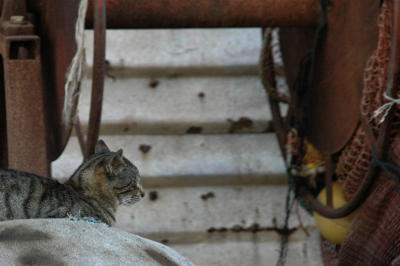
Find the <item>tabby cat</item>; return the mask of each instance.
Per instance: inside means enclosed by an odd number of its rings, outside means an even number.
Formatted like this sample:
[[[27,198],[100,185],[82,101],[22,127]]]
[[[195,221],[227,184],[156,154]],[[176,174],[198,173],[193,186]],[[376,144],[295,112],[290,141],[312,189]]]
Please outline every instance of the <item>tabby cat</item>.
[[[8,169],[0,169],[0,221],[5,220],[33,218],[63,218],[71,216],[78,217],[88,217],[112,225],[115,221],[115,213],[118,205],[130,205],[140,200],[144,195],[140,182],[140,176],[137,168],[128,160],[122,156],[122,149],[115,152],[111,151],[101,139],[97,144],[95,154],[84,161],[64,185],[55,180],[24,172]]]

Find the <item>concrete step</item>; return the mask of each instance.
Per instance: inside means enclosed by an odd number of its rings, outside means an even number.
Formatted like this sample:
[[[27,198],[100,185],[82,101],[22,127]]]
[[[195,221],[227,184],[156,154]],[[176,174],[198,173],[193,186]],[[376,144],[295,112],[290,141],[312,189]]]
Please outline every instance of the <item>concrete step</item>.
[[[158,188],[146,187],[146,197],[136,205],[129,207],[120,207],[116,215],[117,222],[115,226],[123,230],[137,234],[168,245],[172,247],[198,265],[226,265],[275,265],[279,254],[281,236],[276,229],[283,227],[285,216],[285,202],[287,187],[274,185],[259,185],[257,186],[188,187],[168,188]],[[309,240],[303,229],[310,233],[315,232],[315,224],[313,218],[302,209],[294,206],[289,223],[289,228],[295,230],[290,236],[287,265],[321,265],[318,255],[319,250],[314,247],[310,247]]]
[[[208,239],[208,235],[218,234],[222,232],[243,231],[251,232],[252,230],[269,232],[276,234],[274,228],[283,226],[285,215],[285,202],[287,191],[287,186],[271,185],[243,186],[209,186],[166,188],[159,188],[145,187],[146,197],[139,203],[130,207],[121,206],[117,214],[117,222],[116,226],[125,230],[153,238],[167,238],[172,243],[181,243],[194,240],[192,237],[188,239],[186,234],[197,236],[197,242],[203,238]],[[305,227],[311,227],[315,225],[313,217],[298,207],[302,222]],[[294,209],[293,215],[288,227],[298,229],[300,225]],[[259,225],[260,230],[252,227]]]
[[[108,76],[105,83],[105,92],[101,134],[157,134],[214,133],[218,134],[231,133],[255,133],[268,132],[272,130],[271,116],[265,92],[258,76],[258,59],[261,47],[261,34],[259,29],[199,29],[195,30],[115,30],[107,31],[107,40]],[[90,91],[91,81],[89,77],[83,82],[79,109],[79,113],[84,129],[87,125],[90,102]],[[86,42],[90,76],[91,56],[93,52],[93,31],[86,31]],[[278,83],[282,90],[285,90],[284,78],[279,78]]]
[[[255,182],[270,183],[284,183],[284,166],[277,143],[275,134],[268,134],[204,135],[150,135],[101,136],[112,150],[124,148],[124,155],[138,167],[143,177],[145,185],[164,185],[171,186],[205,184],[219,184],[244,183],[251,184]],[[52,164],[54,178],[64,178],[70,176],[83,160],[76,137],[72,137],[61,157]]]
[[[107,40],[106,58],[114,68],[137,68],[146,69],[150,67],[163,67],[169,68],[195,66],[203,68],[209,66],[240,66],[257,65],[259,55],[261,46],[261,29],[247,28],[240,29],[206,29],[152,30],[107,30]],[[86,46],[88,58],[88,64],[92,65],[93,45],[93,31],[89,29],[86,33]]]
[[[145,78],[118,78],[114,81],[108,78],[105,83],[105,87],[101,130],[101,134],[107,135],[146,134],[166,134],[215,133],[219,134],[230,133],[253,133],[272,132],[271,115],[265,92],[257,76],[215,77],[150,78],[150,76]],[[91,80],[85,80],[82,87],[79,108],[79,115],[85,131],[86,130],[89,114]],[[156,82],[157,86],[152,88],[152,82]]]
[[[226,233],[216,239],[212,237],[207,241],[189,244],[175,245],[169,245],[174,249],[197,265],[200,266],[219,266],[223,265],[242,266],[262,266],[277,265],[280,249],[280,238],[277,236],[272,236],[268,233],[262,232],[257,234],[247,233]],[[296,232],[290,236],[290,241],[287,247],[287,255],[285,265],[290,266],[306,265],[309,266],[318,266],[323,265],[319,245],[319,233],[314,229],[310,230],[311,236],[305,239],[303,231]],[[299,236],[301,240],[296,240]]]

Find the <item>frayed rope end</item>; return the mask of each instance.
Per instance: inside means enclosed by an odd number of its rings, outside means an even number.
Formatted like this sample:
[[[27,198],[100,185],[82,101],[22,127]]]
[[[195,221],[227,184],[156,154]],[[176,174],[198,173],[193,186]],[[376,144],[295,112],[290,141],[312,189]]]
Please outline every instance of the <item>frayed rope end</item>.
[[[374,111],[374,113],[371,119],[375,119],[382,115],[381,119],[379,120],[379,124],[383,123],[392,107],[396,104],[400,104],[400,98],[398,98],[396,99],[388,95],[385,91],[383,95],[385,99],[389,101]]]

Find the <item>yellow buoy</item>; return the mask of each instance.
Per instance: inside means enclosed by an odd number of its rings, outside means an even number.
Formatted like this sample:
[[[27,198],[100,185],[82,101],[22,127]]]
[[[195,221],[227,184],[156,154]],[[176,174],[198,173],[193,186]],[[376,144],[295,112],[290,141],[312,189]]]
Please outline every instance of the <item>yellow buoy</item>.
[[[323,237],[329,241],[334,243],[339,244],[344,240],[347,230],[355,215],[356,215],[357,209],[347,216],[337,219],[333,219],[324,217],[320,215],[315,212],[313,214],[315,220],[318,228]],[[333,206],[335,208],[341,207],[347,203],[342,193],[342,189],[339,183],[334,182],[332,186]],[[326,189],[324,188],[319,194],[317,198],[323,205],[326,205]]]

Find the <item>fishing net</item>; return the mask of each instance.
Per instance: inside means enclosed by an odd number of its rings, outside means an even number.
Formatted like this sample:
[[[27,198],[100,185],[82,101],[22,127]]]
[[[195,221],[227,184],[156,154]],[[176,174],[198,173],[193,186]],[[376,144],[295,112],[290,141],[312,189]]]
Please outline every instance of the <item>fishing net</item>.
[[[394,259],[400,255],[400,200],[399,185],[390,178],[385,171],[381,170],[375,181],[370,193],[365,202],[360,206],[358,214],[352,223],[347,234],[346,238],[340,247],[335,249],[328,245],[326,241],[321,241],[321,247],[326,265],[390,265]],[[380,121],[383,114],[374,118],[374,112],[388,101],[383,96],[386,89],[389,59],[391,54],[392,23],[393,7],[392,0],[383,2],[378,20],[379,33],[377,47],[375,51],[368,60],[364,74],[364,84],[361,102],[361,115],[365,117],[376,137],[381,125]],[[345,198],[351,199],[364,179],[373,160],[365,129],[361,123],[351,140],[341,153],[336,170],[336,174],[341,182]],[[389,157],[392,161],[392,165],[398,167],[400,163],[400,110],[398,105],[394,105],[391,111],[396,115],[390,131],[390,148]],[[395,99],[399,95],[393,95]]]
[[[335,173],[343,189],[344,195],[347,200],[353,198],[364,179],[368,174],[371,165],[379,165],[379,174],[375,176],[374,182],[369,194],[361,206],[349,229],[345,239],[341,246],[331,243],[321,238],[321,247],[324,265],[389,265],[394,261],[400,262],[400,164],[400,113],[399,104],[391,104],[391,110],[395,117],[388,132],[390,145],[389,156],[390,160],[386,162],[379,161],[374,151],[375,141],[387,113],[382,107],[389,106],[390,101],[384,96],[388,82],[389,63],[391,55],[393,8],[393,0],[387,0],[382,3],[381,9],[378,19],[378,40],[377,47],[370,57],[366,64],[360,108],[361,120],[352,137],[337,158]],[[312,62],[318,45],[314,45],[310,52],[300,64],[300,77],[296,81],[294,91],[297,97],[295,103],[297,109],[293,111],[298,117],[291,122],[301,130],[301,126],[305,124],[299,111],[304,113],[305,107],[302,103],[307,102],[307,91],[311,79],[307,79],[311,70]],[[273,82],[267,83],[268,75],[261,75],[269,95],[274,94],[278,95]],[[318,28],[316,42],[321,39],[326,28],[323,17]],[[264,69],[262,73],[273,73],[267,57],[262,57]],[[286,149],[286,159],[293,155],[300,156],[291,149]],[[286,147],[290,147],[290,133],[285,141]],[[326,7],[327,2],[321,0],[321,7]],[[396,99],[400,97],[398,92],[391,96]],[[286,163],[290,164],[293,160],[289,159]],[[289,184],[294,184],[291,180],[289,177]],[[400,83],[396,79],[395,84]],[[269,54],[263,52],[264,56]]]
[[[390,48],[392,21],[392,6],[391,1],[386,1],[383,5],[378,20],[379,34],[377,48],[369,59],[364,72],[364,82],[363,93],[361,101],[361,114],[370,122],[369,124],[372,128],[373,132],[377,135],[379,128],[379,118],[373,118],[374,111],[384,104],[383,94],[386,89],[388,64],[390,56]],[[336,171],[336,173],[342,183],[345,198],[348,200],[352,198],[368,171],[370,165],[371,159],[369,147],[367,143],[366,133],[360,124],[354,136],[349,145],[346,146],[339,159]]]

